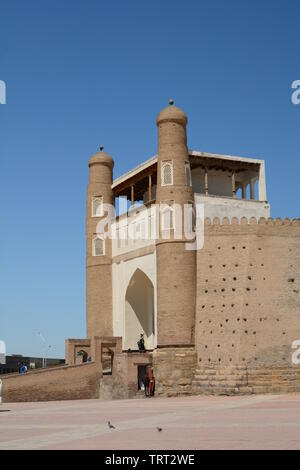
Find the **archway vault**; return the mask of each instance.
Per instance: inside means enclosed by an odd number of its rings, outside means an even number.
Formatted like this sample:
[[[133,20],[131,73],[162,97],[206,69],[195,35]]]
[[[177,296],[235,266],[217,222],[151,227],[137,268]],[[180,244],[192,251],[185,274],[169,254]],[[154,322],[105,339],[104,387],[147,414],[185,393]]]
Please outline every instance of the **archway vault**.
[[[134,350],[138,349],[137,343],[142,332],[144,335],[145,345],[146,349],[154,349],[155,333],[154,308],[154,286],[149,278],[141,269],[137,268],[133,274],[128,284],[125,295],[125,329],[124,348]]]

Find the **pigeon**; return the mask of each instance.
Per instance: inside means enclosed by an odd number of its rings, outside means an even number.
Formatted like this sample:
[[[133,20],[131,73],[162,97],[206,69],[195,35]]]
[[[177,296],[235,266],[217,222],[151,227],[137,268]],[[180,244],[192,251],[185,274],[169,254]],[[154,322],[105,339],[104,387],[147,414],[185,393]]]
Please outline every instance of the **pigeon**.
[[[156,427],[157,431],[160,432],[162,431],[162,428],[160,427]]]
[[[107,422],[109,428],[111,429],[115,429],[115,426],[112,425],[110,421],[108,421],[108,424]]]

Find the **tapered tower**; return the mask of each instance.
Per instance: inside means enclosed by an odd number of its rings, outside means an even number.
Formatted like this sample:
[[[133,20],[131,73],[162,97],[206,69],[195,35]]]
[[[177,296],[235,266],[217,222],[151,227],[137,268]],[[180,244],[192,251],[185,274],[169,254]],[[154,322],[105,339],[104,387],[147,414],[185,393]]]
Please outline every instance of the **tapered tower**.
[[[156,202],[161,205],[161,209],[170,209],[168,216],[161,210],[160,225],[160,236],[156,246],[157,260],[157,284],[158,346],[188,346],[194,343],[196,269],[196,256],[195,251],[187,250],[184,232],[181,240],[173,236],[180,223],[184,227],[184,205],[193,204],[193,195],[186,133],[187,117],[182,110],[174,106],[173,101],[170,99],[170,106],[162,110],[157,117],[158,135],[158,165]],[[164,222],[165,218],[171,229],[169,239],[164,239]]]
[[[104,152],[101,146],[100,151],[92,156],[89,161],[89,180],[87,192],[86,235],[86,308],[87,330],[87,337],[90,338],[94,336],[112,336],[113,332],[112,315],[112,272],[111,239],[97,236],[97,225],[107,214],[104,209],[105,204],[114,204],[114,199],[111,187],[113,179],[113,172],[114,162],[111,156]]]

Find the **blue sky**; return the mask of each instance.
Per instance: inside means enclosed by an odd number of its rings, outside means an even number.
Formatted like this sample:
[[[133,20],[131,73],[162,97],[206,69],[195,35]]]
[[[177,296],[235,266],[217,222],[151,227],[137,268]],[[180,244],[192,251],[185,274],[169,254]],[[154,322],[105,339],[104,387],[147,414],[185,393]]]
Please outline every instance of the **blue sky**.
[[[115,177],[156,153],[157,137],[155,118],[160,109],[166,106],[171,96],[189,117],[188,134],[189,147],[198,150],[262,158],[266,160],[268,198],[271,204],[272,216],[299,217],[300,129],[300,107],[291,103],[291,83],[300,78],[299,46],[300,42],[300,4],[298,0],[223,0],[105,1],[11,0],[0,4],[0,78],[7,84],[7,105],[0,105],[0,206],[1,220],[0,243],[0,339],[6,340],[8,353],[41,354],[42,348],[36,332],[41,331],[53,349],[52,356],[63,356],[65,337],[85,337],[85,195],[88,176],[88,159],[102,143],[115,160]]]

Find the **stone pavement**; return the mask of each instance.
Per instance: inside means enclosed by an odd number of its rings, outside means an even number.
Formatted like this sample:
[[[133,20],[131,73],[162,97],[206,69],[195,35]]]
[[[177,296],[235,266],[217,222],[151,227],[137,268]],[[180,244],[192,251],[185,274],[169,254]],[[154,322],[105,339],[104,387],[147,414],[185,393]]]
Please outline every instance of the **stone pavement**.
[[[0,406],[0,449],[162,449],[279,449],[300,449],[300,393],[287,395],[261,395],[237,397],[221,397],[201,396],[174,398],[143,399],[112,401],[88,400],[56,402],[22,403],[5,403]],[[109,429],[107,425],[109,419],[117,429]],[[156,426],[163,427],[163,432],[156,431]]]

